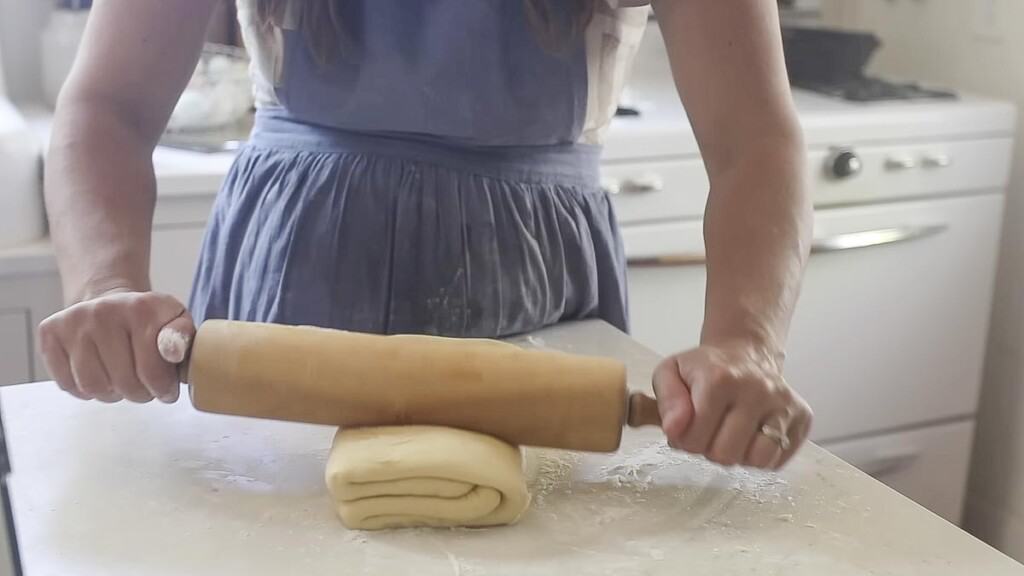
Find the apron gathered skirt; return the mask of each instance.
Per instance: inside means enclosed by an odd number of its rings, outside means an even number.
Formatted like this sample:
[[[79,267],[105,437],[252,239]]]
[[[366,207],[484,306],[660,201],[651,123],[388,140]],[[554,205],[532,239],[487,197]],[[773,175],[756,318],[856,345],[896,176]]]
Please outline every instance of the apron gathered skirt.
[[[502,337],[569,320],[600,317],[623,330],[627,328],[625,258],[611,202],[598,183],[599,147],[577,144],[519,147],[471,146],[404,136],[360,133],[302,122],[280,108],[260,109],[251,139],[241,150],[214,204],[189,304],[196,321],[215,318],[316,326],[374,333],[414,333],[468,337]]]

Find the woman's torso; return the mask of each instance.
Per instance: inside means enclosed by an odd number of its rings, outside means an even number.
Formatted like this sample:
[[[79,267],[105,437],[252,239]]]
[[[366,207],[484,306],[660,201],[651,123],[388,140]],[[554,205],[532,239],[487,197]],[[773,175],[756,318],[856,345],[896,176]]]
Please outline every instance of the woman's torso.
[[[618,94],[646,21],[646,8],[625,9],[597,0],[595,17],[578,42],[556,53],[543,49],[518,0],[341,0],[350,37],[343,54],[327,66],[318,65],[293,21],[282,29],[259,27],[253,11],[255,0],[241,0],[239,13],[253,58],[260,112],[249,144],[242,150],[221,192],[209,225],[190,306],[196,319],[219,318],[315,325],[368,332],[498,337],[572,319],[599,317],[625,330],[627,323],[624,255],[611,204],[598,183],[598,144],[615,111]]]
[[[596,0],[594,17],[582,36],[554,50],[543,47],[537,31],[530,23],[522,2],[511,0],[346,0],[340,7],[346,33],[344,52],[327,64],[319,63],[302,36],[299,11],[291,10],[280,29],[260,26],[253,0],[240,1],[239,17],[247,45],[253,55],[253,78],[259,108],[282,108],[299,121],[359,132],[390,133],[476,146],[536,146],[574,143],[599,144],[616,108],[618,97],[647,20],[648,8],[634,1]],[[554,0],[553,7],[569,4]]]

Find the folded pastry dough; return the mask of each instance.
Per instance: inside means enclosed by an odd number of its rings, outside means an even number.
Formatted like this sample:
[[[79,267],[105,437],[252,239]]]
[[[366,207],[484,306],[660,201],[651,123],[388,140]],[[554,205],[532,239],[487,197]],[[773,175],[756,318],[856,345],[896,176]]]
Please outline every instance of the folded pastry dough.
[[[326,482],[342,521],[348,528],[369,530],[421,526],[461,526],[478,527],[508,524],[517,521],[529,504],[521,452],[518,448],[491,436],[463,430],[432,426],[397,426],[341,430],[336,434],[326,467]]]

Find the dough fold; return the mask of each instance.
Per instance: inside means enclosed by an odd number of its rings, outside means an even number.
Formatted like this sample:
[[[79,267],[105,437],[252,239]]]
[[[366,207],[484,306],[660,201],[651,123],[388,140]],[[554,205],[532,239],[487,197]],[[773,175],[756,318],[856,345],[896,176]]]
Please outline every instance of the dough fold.
[[[326,482],[342,521],[348,528],[369,530],[423,526],[445,527],[452,526],[482,527],[515,523],[528,506],[530,498],[526,486],[521,452],[518,448],[491,436],[459,429],[431,426],[394,426],[341,430],[336,434],[326,466]]]

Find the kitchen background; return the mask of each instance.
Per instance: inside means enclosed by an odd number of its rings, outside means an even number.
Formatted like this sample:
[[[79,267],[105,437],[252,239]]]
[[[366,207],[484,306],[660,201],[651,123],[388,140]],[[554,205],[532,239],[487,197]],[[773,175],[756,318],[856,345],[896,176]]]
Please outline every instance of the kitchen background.
[[[1021,122],[1013,107],[1024,103],[1024,3],[1012,0],[798,0],[785,3],[787,23],[867,31],[881,40],[866,73],[897,84],[829,77],[839,64],[810,51],[831,68],[801,77],[796,97],[806,134],[816,209],[816,242],[804,297],[793,330],[789,376],[818,410],[816,441],[915,500],[1017,558],[1024,560],[1024,271],[1020,247],[1024,237],[1024,148],[1012,146]],[[672,91],[656,22],[652,22],[607,147],[603,176],[622,221],[629,259],[634,336],[663,354],[695,343],[699,329],[703,281],[700,217],[708,186],[691,132]],[[7,95],[19,112],[0,111],[0,319],[0,384],[46,378],[30,337],[35,325],[60,304],[59,289],[41,218],[38,175],[52,97],[86,14],[74,3],[37,0],[0,0],[0,51]],[[161,290],[185,296],[209,206],[231,158],[230,152],[201,152],[238,137],[242,127],[200,137],[186,130],[170,135],[155,157],[160,196],[154,226],[154,285]],[[206,98],[185,99],[175,118],[183,129],[207,115],[233,115],[237,90],[224,81],[216,110],[197,108]],[[214,78],[232,76],[232,52],[216,52],[206,63]],[[230,43],[235,37],[227,2],[210,40]],[[812,36],[792,34],[787,39],[793,66]],[[209,88],[198,75],[193,89]]]
[[[1024,260],[1021,248],[1024,244],[1024,147],[1018,146],[1004,213],[1002,243],[986,357],[983,391],[972,463],[965,522],[968,529],[1018,559],[1024,559]],[[874,72],[903,78],[921,78],[968,91],[1024,104],[1024,3],[1014,0],[947,0],[913,1],[859,0],[855,2],[832,0],[824,3],[824,18],[827,24],[875,31],[885,43],[871,67]],[[1024,128],[1019,119],[1016,132]]]

